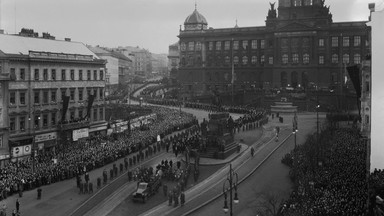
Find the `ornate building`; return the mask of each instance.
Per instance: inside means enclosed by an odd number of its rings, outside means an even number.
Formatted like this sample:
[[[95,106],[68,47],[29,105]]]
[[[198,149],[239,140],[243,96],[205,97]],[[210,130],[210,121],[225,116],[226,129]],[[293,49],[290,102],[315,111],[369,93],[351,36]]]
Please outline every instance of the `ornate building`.
[[[9,150],[12,160],[18,160],[31,155],[33,149],[44,151],[57,151],[57,144],[64,144],[82,137],[86,137],[90,134],[102,131],[106,132],[104,93],[105,87],[105,61],[99,58],[82,43],[49,39],[0,34],[0,57],[3,71],[10,76],[11,80],[7,84],[8,90],[3,108],[4,113],[9,133]],[[2,83],[4,79],[0,79]]]
[[[359,64],[365,55],[370,52],[367,40],[367,30],[366,21],[356,22],[333,22],[328,6],[324,5],[324,0],[279,0],[279,5],[277,9],[273,3],[267,14],[265,26],[251,27],[237,27],[216,29],[209,27],[207,20],[195,9],[192,14],[187,17],[184,23],[184,29],[179,32],[180,55],[179,80],[182,84],[184,97],[190,97],[209,94],[213,90],[220,92],[246,90],[257,88],[263,89],[270,88],[298,87],[307,88],[311,86],[326,88],[334,88],[340,84],[344,76],[344,67],[353,64]]]

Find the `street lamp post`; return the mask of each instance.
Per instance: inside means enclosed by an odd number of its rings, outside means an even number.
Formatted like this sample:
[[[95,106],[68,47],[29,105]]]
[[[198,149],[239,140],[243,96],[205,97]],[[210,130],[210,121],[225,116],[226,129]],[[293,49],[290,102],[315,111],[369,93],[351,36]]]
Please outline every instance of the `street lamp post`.
[[[232,165],[230,163],[230,169],[228,174],[227,175],[227,179],[224,181],[223,186],[224,203],[223,211],[226,213],[229,211],[230,211],[230,216],[233,216],[232,193],[233,188],[235,191],[235,196],[233,200],[233,201],[235,204],[239,203],[238,195],[237,192],[238,178],[238,174],[232,169]],[[230,200],[230,204],[228,209],[227,198],[227,193],[229,189]],[[228,180],[229,184],[229,188],[227,188],[226,189],[225,184]],[[234,179],[234,177],[236,177],[235,182],[233,181]]]
[[[319,163],[319,152],[320,148],[319,143],[319,112],[320,104],[318,103],[317,107],[316,105],[317,119],[317,123],[316,121],[317,127],[316,139],[317,153],[317,163]]]
[[[298,162],[297,154],[297,139],[296,135],[298,131],[298,127],[297,114],[295,113],[293,120],[293,125],[292,132],[294,135],[294,150],[293,154],[294,158],[293,163],[295,179],[295,184],[297,180],[297,160]],[[294,185],[297,186],[297,184]]]

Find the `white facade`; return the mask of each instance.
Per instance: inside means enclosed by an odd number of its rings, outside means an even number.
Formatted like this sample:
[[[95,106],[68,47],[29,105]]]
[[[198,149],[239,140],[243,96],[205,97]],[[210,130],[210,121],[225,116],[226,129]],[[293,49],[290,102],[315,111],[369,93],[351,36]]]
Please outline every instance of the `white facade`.
[[[383,60],[384,52],[384,39],[383,41],[384,33],[384,10],[380,11],[374,12],[371,15],[371,21],[369,24],[372,28],[372,96],[371,94],[372,102],[372,107],[371,130],[371,164],[370,168],[372,172],[375,168],[380,169],[384,169],[384,134],[382,130],[384,121],[384,85],[383,87],[384,75],[383,70],[384,64]]]
[[[118,58],[111,56],[99,56],[103,59],[107,60],[106,69],[107,67],[107,74],[108,80],[106,84],[109,85],[117,85],[119,81],[119,67]]]

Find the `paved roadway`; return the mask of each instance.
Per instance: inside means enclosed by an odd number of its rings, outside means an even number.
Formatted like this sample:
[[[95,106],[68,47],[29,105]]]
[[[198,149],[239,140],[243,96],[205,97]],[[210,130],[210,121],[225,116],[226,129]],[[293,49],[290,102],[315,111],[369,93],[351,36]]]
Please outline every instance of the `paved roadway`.
[[[167,202],[142,214],[143,215],[182,215],[196,208],[199,208],[201,204],[210,200],[222,191],[224,179],[226,179],[229,165],[228,165],[214,174],[204,182],[191,189],[186,191],[186,203],[183,207],[175,208],[167,206]],[[263,160],[285,139],[291,135],[291,129],[288,129],[288,124],[282,124],[273,122],[272,124],[267,124],[271,127],[266,128],[265,135],[266,140],[261,140],[253,144],[256,150],[254,158],[251,158],[249,149],[242,155],[231,162],[234,170],[238,173],[239,181],[247,175]],[[274,139],[270,140],[268,139],[273,132],[274,124],[278,124],[282,129],[280,135],[280,142],[275,142]]]
[[[268,160],[267,160],[247,179],[240,184],[238,188],[238,194],[240,202],[237,204],[233,204],[233,214],[239,216],[256,215],[257,211],[261,210],[260,206],[262,206],[263,199],[259,198],[266,194],[270,197],[276,197],[279,202],[288,198],[292,190],[292,185],[288,176],[289,168],[281,163],[281,158],[288,152],[294,148],[294,135],[291,135],[280,148],[275,151]],[[297,135],[297,144],[304,144],[307,134],[312,133],[316,130],[316,114],[310,115],[299,115],[299,131]],[[224,198],[221,196],[213,202],[187,215],[225,215],[222,209],[223,209]],[[260,163],[260,159],[257,154],[247,166],[254,166]],[[322,114],[321,118],[325,118]],[[218,186],[222,186],[221,182]],[[218,191],[222,193],[222,189]]]

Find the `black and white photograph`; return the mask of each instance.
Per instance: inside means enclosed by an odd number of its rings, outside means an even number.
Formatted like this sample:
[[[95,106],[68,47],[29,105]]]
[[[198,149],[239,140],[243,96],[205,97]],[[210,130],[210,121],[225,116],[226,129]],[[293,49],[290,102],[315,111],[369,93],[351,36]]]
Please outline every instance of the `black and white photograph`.
[[[0,216],[260,216],[384,216],[384,118],[384,0],[102,0],[0,0]]]

